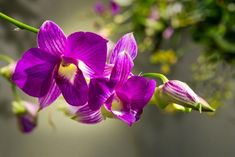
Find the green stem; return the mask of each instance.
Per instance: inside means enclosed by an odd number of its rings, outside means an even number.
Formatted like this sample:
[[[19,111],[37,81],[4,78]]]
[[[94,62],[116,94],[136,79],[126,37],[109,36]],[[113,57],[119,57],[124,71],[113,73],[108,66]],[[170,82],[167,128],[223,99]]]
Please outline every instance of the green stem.
[[[17,102],[20,102],[21,100],[20,96],[19,96],[17,91],[16,86],[13,82],[11,85],[12,92],[14,97]]]
[[[21,29],[23,29],[36,33],[38,33],[39,30],[38,29],[23,23],[17,20],[15,20],[15,19],[10,17],[6,15],[1,12],[0,13],[0,18],[2,18],[16,26]]]
[[[0,61],[4,61],[10,64],[15,62],[14,61],[10,56],[9,58],[9,56],[0,54]]]
[[[164,84],[165,83],[169,80],[168,79],[165,75],[158,73],[144,73],[143,76],[145,77],[154,78],[154,79],[158,78],[159,79],[160,78]]]

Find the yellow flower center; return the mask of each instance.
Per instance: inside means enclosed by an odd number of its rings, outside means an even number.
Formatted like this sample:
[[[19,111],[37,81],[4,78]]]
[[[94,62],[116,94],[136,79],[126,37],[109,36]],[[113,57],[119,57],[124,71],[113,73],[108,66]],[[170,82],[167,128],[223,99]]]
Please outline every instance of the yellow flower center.
[[[116,112],[116,114],[120,112],[123,108],[123,104],[119,98],[115,98],[117,99],[114,99],[112,103],[112,107],[111,107],[113,112]]]
[[[66,64],[66,65],[62,63],[61,63],[58,70],[58,74],[63,77],[64,77],[70,81],[73,82],[77,71],[77,67],[76,65],[71,63],[72,64]]]

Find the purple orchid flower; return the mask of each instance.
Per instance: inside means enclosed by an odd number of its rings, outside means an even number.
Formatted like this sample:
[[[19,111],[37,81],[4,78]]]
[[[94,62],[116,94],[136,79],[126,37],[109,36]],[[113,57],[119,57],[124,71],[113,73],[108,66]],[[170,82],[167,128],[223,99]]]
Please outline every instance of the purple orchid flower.
[[[17,118],[17,122],[20,129],[23,133],[29,133],[33,131],[37,125],[37,117],[38,109],[39,109],[38,105],[32,104],[28,102],[22,101],[20,102],[13,102],[13,110],[15,113]],[[15,109],[17,108],[18,110]]]
[[[114,0],[110,0],[110,6],[112,14],[115,15],[119,13],[120,11],[120,5],[116,2]]]
[[[153,20],[153,21],[161,19],[160,18],[160,16],[158,10],[156,6],[152,7],[151,8],[149,18],[149,19]]]
[[[103,104],[106,110],[110,112],[115,116],[126,123],[130,126],[139,119],[144,107],[145,107],[153,95],[156,84],[154,80],[147,79],[143,77],[139,76],[134,76],[130,73],[134,65],[133,60],[137,55],[137,45],[132,32],[123,36],[118,42],[114,48],[111,54],[109,63],[114,66],[109,77],[107,78],[92,78],[89,85],[88,104],[91,109],[95,111],[100,110]]]
[[[103,2],[100,1],[96,3],[94,7],[95,14],[96,13],[100,15],[104,14],[105,10],[105,6]]]
[[[62,30],[52,21],[46,21],[41,25],[38,35],[38,48],[32,48],[26,51],[22,57],[18,62],[12,78],[16,85],[29,95],[35,97],[39,97],[40,108],[43,108],[54,102],[61,93],[68,104],[75,106],[82,106],[88,102],[88,87],[84,75],[90,78],[101,76],[103,75],[107,52],[107,41],[100,36],[90,32],[76,32],[66,37]]]
[[[174,33],[174,29],[170,26],[166,28],[163,33],[163,38],[168,39],[171,37],[172,37],[172,36]]]

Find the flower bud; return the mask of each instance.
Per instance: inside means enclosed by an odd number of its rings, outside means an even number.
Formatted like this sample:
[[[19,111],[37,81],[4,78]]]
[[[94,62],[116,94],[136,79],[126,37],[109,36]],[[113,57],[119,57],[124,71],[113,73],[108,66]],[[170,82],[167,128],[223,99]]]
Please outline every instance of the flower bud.
[[[18,125],[19,125],[19,129],[24,133],[29,133],[36,127],[37,123],[37,115],[39,107],[37,105],[29,103],[30,102],[21,101],[19,102],[15,101],[12,103],[13,107],[13,111],[16,116]]]
[[[161,108],[165,108],[168,105],[174,103],[178,105],[180,105],[187,108],[191,108],[195,110],[203,111],[208,112],[214,112],[215,110],[203,99],[196,94],[186,83],[176,80],[170,80],[158,87],[157,88],[155,92],[155,96],[157,101],[157,103]]]
[[[1,68],[0,70],[0,74],[5,78],[8,80],[11,80],[12,75],[15,69],[16,64],[14,63],[12,63],[8,65]]]

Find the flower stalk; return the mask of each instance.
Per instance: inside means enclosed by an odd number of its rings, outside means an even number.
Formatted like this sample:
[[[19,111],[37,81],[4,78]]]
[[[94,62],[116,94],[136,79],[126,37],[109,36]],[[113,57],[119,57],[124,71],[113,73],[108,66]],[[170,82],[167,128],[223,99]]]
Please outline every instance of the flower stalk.
[[[9,58],[9,56],[0,54],[0,61],[4,61],[10,64],[15,62],[14,61],[10,56]]]
[[[4,19],[9,22],[21,29],[24,29],[30,31],[34,33],[38,33],[39,30],[38,29],[26,24],[19,21],[15,19],[4,14],[5,13],[0,12],[0,18]]]
[[[144,73],[143,76],[146,77],[152,78],[155,79],[161,79],[162,82],[165,83],[169,80],[168,79],[165,75],[158,73]]]
[[[11,88],[14,98],[16,102],[20,102],[21,100],[21,99],[17,91],[16,85],[13,83],[11,83]]]

